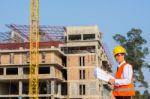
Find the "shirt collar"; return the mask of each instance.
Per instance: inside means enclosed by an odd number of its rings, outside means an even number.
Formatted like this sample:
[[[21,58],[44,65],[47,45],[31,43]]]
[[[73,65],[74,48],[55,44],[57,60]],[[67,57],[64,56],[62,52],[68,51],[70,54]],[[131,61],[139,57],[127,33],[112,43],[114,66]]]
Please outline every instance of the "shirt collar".
[[[127,61],[122,61],[124,62],[122,62],[117,66],[119,67]]]

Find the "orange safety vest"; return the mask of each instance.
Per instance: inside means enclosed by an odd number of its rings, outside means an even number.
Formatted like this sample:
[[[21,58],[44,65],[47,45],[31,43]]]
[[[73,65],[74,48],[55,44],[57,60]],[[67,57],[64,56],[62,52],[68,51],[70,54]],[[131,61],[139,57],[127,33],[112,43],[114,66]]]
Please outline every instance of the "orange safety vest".
[[[135,96],[135,92],[134,85],[132,82],[130,84],[126,85],[114,86],[113,95],[116,96]],[[115,75],[115,78],[118,79],[122,79],[121,75],[122,75],[124,67],[127,63],[125,63],[121,65],[117,71]]]

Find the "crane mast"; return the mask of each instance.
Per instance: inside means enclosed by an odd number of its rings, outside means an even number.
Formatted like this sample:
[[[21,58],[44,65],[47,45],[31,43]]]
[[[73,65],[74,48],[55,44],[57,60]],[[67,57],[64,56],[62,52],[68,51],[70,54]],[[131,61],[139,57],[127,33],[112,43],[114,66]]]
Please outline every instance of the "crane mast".
[[[29,84],[29,95],[30,99],[38,99],[38,93],[39,95],[38,88],[39,83],[38,74],[39,58],[39,51],[38,53],[39,49],[39,0],[30,0],[30,69]]]

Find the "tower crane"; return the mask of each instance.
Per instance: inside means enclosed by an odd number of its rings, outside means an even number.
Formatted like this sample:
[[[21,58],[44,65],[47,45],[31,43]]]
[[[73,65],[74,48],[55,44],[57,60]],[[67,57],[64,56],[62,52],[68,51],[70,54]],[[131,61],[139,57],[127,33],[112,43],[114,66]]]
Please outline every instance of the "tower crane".
[[[30,74],[29,79],[29,95],[30,99],[38,99],[38,93],[39,95],[38,88],[39,83],[38,74],[39,58],[39,51],[38,53],[39,49],[39,0],[30,0],[30,72],[29,76]]]

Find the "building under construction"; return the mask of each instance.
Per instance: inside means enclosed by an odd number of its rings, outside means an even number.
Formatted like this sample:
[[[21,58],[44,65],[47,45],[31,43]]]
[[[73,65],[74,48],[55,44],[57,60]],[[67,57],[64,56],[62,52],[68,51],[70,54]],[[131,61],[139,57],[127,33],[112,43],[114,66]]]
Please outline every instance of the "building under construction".
[[[94,74],[94,70],[97,66],[103,69],[108,73],[111,73],[111,66],[109,58],[106,50],[102,41],[102,33],[99,31],[98,26],[40,26],[39,33],[40,37],[39,48],[39,99],[110,99],[111,94],[110,93],[110,87],[104,82],[95,79]],[[30,61],[29,56],[30,56],[29,51],[29,30],[30,26],[26,25],[18,25],[12,24],[10,25],[5,25],[12,31],[8,32],[1,32],[0,35],[0,99],[29,99],[29,65]]]

